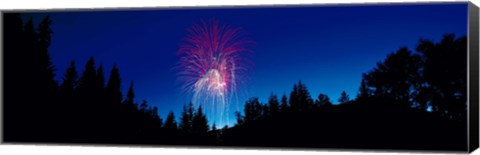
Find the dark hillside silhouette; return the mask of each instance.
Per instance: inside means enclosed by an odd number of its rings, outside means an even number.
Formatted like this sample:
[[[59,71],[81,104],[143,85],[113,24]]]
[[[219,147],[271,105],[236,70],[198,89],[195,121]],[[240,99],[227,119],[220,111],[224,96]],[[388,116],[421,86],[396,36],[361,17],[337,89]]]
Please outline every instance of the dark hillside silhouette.
[[[164,119],[158,115],[159,107],[151,106],[147,100],[138,101],[135,89],[135,81],[130,81],[127,92],[122,92],[121,69],[115,64],[109,71],[109,77],[105,77],[102,64],[96,64],[95,58],[91,57],[85,64],[72,60],[59,82],[54,79],[56,70],[50,59],[48,48],[51,43],[50,35],[54,32],[50,29],[52,21],[48,16],[35,27],[31,18],[24,24],[19,14],[6,13],[4,17],[3,27],[4,37],[4,141],[9,142],[119,144],[197,145],[216,146],[249,146],[325,148],[382,149],[438,150],[455,150],[459,151],[467,149],[466,99],[467,91],[466,36],[456,38],[453,34],[445,35],[441,41],[437,42],[421,39],[416,49],[400,48],[388,55],[373,68],[363,74],[357,94],[348,94],[342,90],[338,105],[334,105],[327,94],[310,94],[306,84],[300,81],[294,84],[290,93],[277,96],[273,91],[265,104],[257,96],[246,100],[242,110],[235,113],[237,120],[235,126],[218,128],[213,121],[210,125],[203,107],[186,104],[177,119],[172,110]],[[82,73],[78,72],[79,63],[84,68]]]

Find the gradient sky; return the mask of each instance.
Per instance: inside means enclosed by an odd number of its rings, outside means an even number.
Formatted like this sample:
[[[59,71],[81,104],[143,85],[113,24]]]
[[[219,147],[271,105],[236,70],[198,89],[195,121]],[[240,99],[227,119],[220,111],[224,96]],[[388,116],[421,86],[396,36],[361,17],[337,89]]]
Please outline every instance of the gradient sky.
[[[205,19],[214,18],[231,26],[243,28],[256,43],[251,58],[255,66],[248,73],[249,79],[244,80],[248,83],[239,90],[240,97],[237,104],[230,109],[230,126],[235,122],[234,111],[243,109],[243,104],[248,97],[259,97],[260,101],[266,102],[271,92],[278,95],[289,94],[294,84],[300,80],[305,83],[314,99],[321,93],[326,93],[335,104],[343,89],[354,99],[361,81],[361,74],[370,70],[389,53],[393,52],[403,46],[413,49],[421,37],[437,41],[446,33],[454,33],[458,36],[467,34],[467,3],[400,5],[358,5],[354,6],[340,5],[297,7],[217,8],[184,8],[129,10],[85,11],[63,11],[23,14],[23,18],[33,16],[36,23],[48,14],[54,22],[51,27],[54,32],[50,49],[50,54],[57,71],[57,78],[59,82],[71,60],[76,60],[79,73],[83,72],[84,65],[90,56],[94,56],[97,64],[103,64],[107,79],[114,62],[119,66],[123,92],[127,91],[130,81],[134,81],[137,102],[145,99],[152,105],[159,106],[159,115],[164,119],[170,110],[174,110],[176,117],[180,116],[182,105],[189,102],[189,95],[183,94],[179,83],[176,79],[177,70],[173,69],[179,58],[176,53],[183,38],[188,34],[186,30],[193,24]]]

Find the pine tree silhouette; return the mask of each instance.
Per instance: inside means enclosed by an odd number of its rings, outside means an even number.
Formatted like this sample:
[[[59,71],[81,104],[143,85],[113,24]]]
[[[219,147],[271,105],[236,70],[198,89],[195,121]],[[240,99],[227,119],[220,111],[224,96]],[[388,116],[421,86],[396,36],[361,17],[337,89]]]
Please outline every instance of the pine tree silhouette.
[[[121,89],[121,81],[119,71],[116,64],[115,64],[111,70],[105,93],[105,102],[106,106],[110,107],[105,112],[106,119],[110,120],[112,121],[105,122],[107,127],[106,128],[108,137],[119,137],[121,136],[121,132],[119,131],[120,125],[123,122],[117,118],[120,117],[121,104],[122,98],[123,100]],[[120,139],[118,138],[111,138],[114,139]]]
[[[175,117],[173,111],[170,111],[166,119],[164,126],[165,131],[168,133],[174,133],[177,129],[177,122],[176,124]]]
[[[192,132],[192,124],[194,115],[194,111],[193,104],[191,102],[187,105],[184,105],[181,118],[180,117],[181,121],[179,127],[184,133],[188,134]]]
[[[282,113],[283,113],[287,112],[289,108],[288,101],[288,100],[285,94],[284,95],[283,94],[281,98],[281,102],[280,109]]]
[[[338,100],[339,103],[345,103],[349,101],[350,101],[349,96],[345,91],[342,91],[341,95]]]
[[[72,60],[70,65],[67,69],[63,77],[63,82],[60,87],[60,91],[62,95],[61,95],[64,100],[61,101],[63,102],[71,102],[65,100],[70,100],[72,99],[78,84],[78,74],[76,70],[75,62],[76,61]]]
[[[209,127],[207,119],[204,113],[203,112],[201,104],[195,113],[192,122],[192,131],[198,139],[199,140],[198,143],[200,143],[205,142],[208,135],[207,134],[208,130],[209,132]]]
[[[278,99],[276,95],[272,93],[269,98],[268,103],[269,110],[268,108],[268,110],[270,115],[274,116],[278,114],[280,109],[279,108],[279,103]]]

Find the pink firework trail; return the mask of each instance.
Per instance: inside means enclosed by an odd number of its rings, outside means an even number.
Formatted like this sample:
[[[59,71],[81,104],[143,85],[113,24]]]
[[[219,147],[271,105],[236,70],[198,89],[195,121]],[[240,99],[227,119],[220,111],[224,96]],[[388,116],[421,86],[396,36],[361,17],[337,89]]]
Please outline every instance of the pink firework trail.
[[[207,115],[208,119],[220,125],[228,124],[228,119],[229,109],[234,99],[236,102],[237,89],[241,82],[246,76],[246,72],[251,62],[245,57],[252,51],[246,47],[254,42],[244,37],[241,28],[232,28],[227,25],[219,25],[219,21],[211,19],[208,23],[203,20],[201,24],[195,24],[188,30],[189,34],[185,39],[179,50],[180,59],[178,67],[180,71],[178,74],[179,79],[183,81],[183,88],[188,93],[192,93],[192,103],[196,106],[202,105]]]

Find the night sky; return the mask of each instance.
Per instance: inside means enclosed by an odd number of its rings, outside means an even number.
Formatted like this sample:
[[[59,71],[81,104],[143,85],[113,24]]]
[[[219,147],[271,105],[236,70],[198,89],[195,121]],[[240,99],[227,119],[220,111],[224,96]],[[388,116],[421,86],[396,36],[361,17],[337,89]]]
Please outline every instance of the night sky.
[[[130,81],[134,81],[136,100],[140,103],[144,98],[150,105],[159,106],[159,115],[164,119],[170,110],[173,110],[178,119],[183,105],[189,102],[189,95],[182,92],[181,85],[176,76],[178,70],[174,69],[179,59],[177,52],[183,38],[187,36],[187,29],[202,19],[214,18],[225,24],[242,28],[256,44],[252,49],[254,52],[250,58],[254,64],[248,74],[245,85],[238,90],[240,97],[237,104],[230,108],[230,126],[236,121],[233,112],[237,110],[242,111],[244,101],[250,97],[259,97],[260,101],[266,102],[271,93],[288,96],[294,84],[300,80],[306,85],[314,99],[321,93],[326,93],[335,104],[343,89],[349,94],[351,99],[355,98],[361,79],[361,74],[370,70],[389,53],[393,52],[403,45],[413,49],[421,37],[437,42],[445,33],[454,33],[458,36],[467,34],[467,3],[431,5],[431,4],[376,6],[361,5],[351,6],[347,5],[311,6],[306,7],[220,8],[201,9],[183,8],[129,10],[79,11],[59,11],[44,13],[33,13],[23,14],[24,19],[33,15],[36,24],[47,14],[54,21],[51,27],[54,32],[50,49],[50,55],[57,71],[56,79],[60,81],[71,60],[76,60],[77,70],[82,73],[85,64],[90,56],[94,56],[97,65],[103,64],[107,79],[112,66],[116,63],[120,69],[123,93],[126,94]]]

